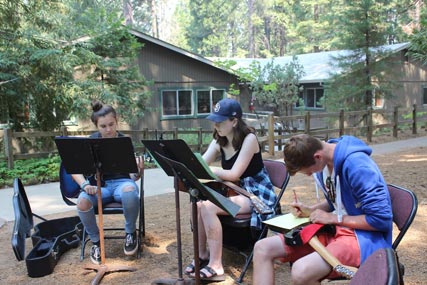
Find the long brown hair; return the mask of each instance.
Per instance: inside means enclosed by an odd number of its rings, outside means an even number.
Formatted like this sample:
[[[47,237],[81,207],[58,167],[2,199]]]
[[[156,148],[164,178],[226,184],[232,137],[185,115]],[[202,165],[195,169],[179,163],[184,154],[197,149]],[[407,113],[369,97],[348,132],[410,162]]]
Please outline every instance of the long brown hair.
[[[231,143],[233,147],[235,150],[239,150],[241,147],[245,138],[249,133],[254,133],[255,135],[255,130],[254,128],[249,126],[244,122],[242,118],[238,118],[232,117],[228,119],[231,120],[237,119],[237,124],[235,128],[233,128],[233,140]],[[213,138],[217,140],[218,144],[222,147],[226,146],[227,145],[228,141],[227,137],[223,136],[219,136],[219,135],[216,129],[215,129],[213,133]]]

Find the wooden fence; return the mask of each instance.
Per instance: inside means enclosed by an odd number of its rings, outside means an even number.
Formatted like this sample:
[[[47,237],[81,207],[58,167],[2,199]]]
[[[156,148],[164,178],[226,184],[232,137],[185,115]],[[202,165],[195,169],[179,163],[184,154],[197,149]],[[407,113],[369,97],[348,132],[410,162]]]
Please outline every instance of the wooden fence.
[[[298,115],[280,117],[269,115],[268,120],[268,128],[256,130],[263,149],[273,155],[276,150],[280,151],[282,146],[289,137],[298,133],[306,133],[324,139],[340,136],[346,134],[365,137],[367,142],[371,142],[374,135],[379,134],[391,133],[396,139],[400,130],[411,130],[414,135],[421,128],[427,129],[427,108],[418,109],[415,104],[413,108],[407,109],[397,107],[390,111],[386,110],[378,110],[325,113],[313,114],[309,112]],[[61,130],[52,132],[27,131],[23,132],[14,132],[10,129],[5,129],[0,137],[4,150],[4,154],[0,159],[6,160],[9,168],[13,168],[15,160],[46,157],[57,152],[54,142],[55,136],[86,136],[94,131],[69,131],[65,126]],[[202,152],[206,149],[212,137],[212,129],[204,130],[200,128],[196,130],[180,130],[176,128],[172,130],[152,130],[144,129],[136,131],[126,130],[120,131],[132,138],[136,152],[144,153],[145,149],[141,142],[142,139],[184,139],[193,151]],[[280,122],[281,127],[274,127],[276,122]]]

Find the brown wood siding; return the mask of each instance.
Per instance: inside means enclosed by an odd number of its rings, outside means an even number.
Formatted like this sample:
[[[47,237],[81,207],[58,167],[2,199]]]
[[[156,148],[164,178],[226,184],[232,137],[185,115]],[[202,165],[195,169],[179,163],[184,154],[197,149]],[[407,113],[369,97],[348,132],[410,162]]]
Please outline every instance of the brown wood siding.
[[[205,118],[197,118],[173,119],[161,120],[161,99],[160,101],[161,90],[168,88],[175,89],[207,89],[211,88],[216,89],[224,89],[227,91],[232,83],[238,86],[237,78],[223,70],[217,68],[188,56],[181,54],[172,50],[141,39],[144,45],[139,55],[138,60],[141,72],[147,80],[152,80],[155,84],[151,87],[152,95],[150,109],[146,111],[144,119],[139,124],[139,128],[159,129],[186,128],[211,127]]]
[[[393,97],[385,100],[385,108],[387,109],[396,106],[407,108],[411,108],[415,104],[422,106],[422,100],[423,88],[427,86],[427,66],[423,65],[419,62],[405,56],[406,50],[404,50],[388,58],[386,61],[387,66],[389,66],[387,73],[391,79],[395,81],[397,87],[393,91]]]
[[[191,128],[195,129],[200,127],[211,128],[211,123],[202,116],[182,119],[172,118],[161,118],[161,91],[167,88],[174,90],[183,89],[190,89],[194,91],[200,89],[223,89],[227,91],[232,82],[238,87],[238,80],[234,75],[213,66],[199,58],[195,59],[192,54],[186,54],[145,39],[138,38],[144,45],[139,54],[138,61],[141,72],[146,78],[155,82],[151,88],[152,96],[149,109],[145,113],[144,119],[140,121],[138,128],[160,129],[169,130],[175,127],[185,129]],[[390,80],[396,80],[397,86],[393,91],[393,98],[385,100],[385,108],[398,105],[404,107],[410,107],[414,104],[422,105],[422,89],[427,86],[427,67],[411,60],[405,61],[404,50],[386,59],[386,64],[390,67],[386,72],[389,76]],[[249,112],[249,107],[251,95],[247,87],[242,87],[240,95],[236,99],[240,101],[244,112]],[[256,104],[256,110],[263,110],[264,108]],[[312,110],[312,113],[325,112],[321,110]],[[391,79],[397,73],[397,79]]]

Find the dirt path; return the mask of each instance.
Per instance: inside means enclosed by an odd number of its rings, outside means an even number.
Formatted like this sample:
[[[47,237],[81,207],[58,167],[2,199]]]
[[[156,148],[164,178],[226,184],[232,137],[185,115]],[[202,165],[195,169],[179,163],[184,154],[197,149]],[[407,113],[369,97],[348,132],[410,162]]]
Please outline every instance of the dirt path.
[[[160,278],[178,278],[174,194],[169,194],[146,198],[146,224],[147,234],[144,243],[144,250],[142,258],[138,260],[123,256],[122,240],[106,240],[106,251],[107,264],[122,264],[137,267],[137,272],[112,273],[104,277],[101,284],[149,284]],[[418,197],[419,205],[418,212],[414,222],[398,249],[399,258],[406,268],[405,277],[405,284],[425,284],[427,277],[427,260],[425,256],[427,248],[427,188],[427,146],[387,155],[374,156],[388,183],[396,184],[405,187],[414,191]],[[61,284],[74,285],[89,284],[96,274],[92,273],[85,275],[83,267],[86,263],[90,263],[87,250],[83,263],[79,259],[79,250],[75,249],[68,251],[62,256],[53,273],[41,278],[28,278],[25,262],[18,262],[13,253],[10,242],[13,223],[6,223],[0,230],[0,243],[2,251],[0,258],[0,284]],[[182,256],[184,265],[191,261],[193,255],[192,236],[189,224],[189,199],[187,194],[180,193],[181,205],[182,241]],[[292,199],[292,189],[296,190],[299,198],[308,202],[315,199],[313,182],[310,177],[296,175],[291,181],[282,200],[282,206],[283,212],[287,212],[287,202]],[[245,259],[240,255],[224,249],[223,261],[228,279],[219,285],[234,284],[233,279],[239,275]],[[289,264],[278,264],[276,270],[276,284],[289,284]],[[104,221],[109,224],[122,225],[122,219],[118,217],[109,217]],[[51,219],[65,216],[76,215],[75,210],[63,214],[45,217]],[[251,284],[252,278],[252,268],[250,267],[245,278],[245,284]],[[27,254],[32,247],[28,238],[27,243]],[[35,223],[41,222],[35,219]]]

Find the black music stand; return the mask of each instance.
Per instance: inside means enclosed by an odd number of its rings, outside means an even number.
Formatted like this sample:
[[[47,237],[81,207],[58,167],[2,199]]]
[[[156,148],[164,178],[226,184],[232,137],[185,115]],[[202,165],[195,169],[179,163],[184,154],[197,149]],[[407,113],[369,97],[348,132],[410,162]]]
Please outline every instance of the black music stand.
[[[178,259],[178,267],[179,275],[178,279],[158,279],[151,284],[195,284],[200,284],[200,270],[198,246],[197,200],[209,200],[222,209],[234,217],[238,212],[240,207],[212,189],[201,183],[198,179],[212,179],[211,175],[206,171],[189,147],[183,140],[164,140],[160,141],[150,140],[142,140],[142,142],[156,161],[168,175],[175,177],[175,192],[176,214],[177,239]],[[192,207],[193,233],[194,256],[195,268],[195,279],[184,279],[182,269],[182,259],[180,213],[179,199],[178,178],[183,182],[190,196]]]
[[[105,264],[105,252],[102,205],[101,188],[101,180],[103,174],[129,173],[134,173],[138,172],[131,140],[129,137],[105,138],[58,137],[56,137],[55,142],[57,146],[59,154],[67,172],[71,174],[75,174],[96,175],[98,202],[98,214],[100,237],[101,261],[101,265],[89,265],[84,268],[87,270],[92,270],[97,272],[97,273],[91,284],[94,285],[100,283],[104,275],[112,272],[127,271],[136,271],[136,268],[120,265],[115,265],[109,266]]]

